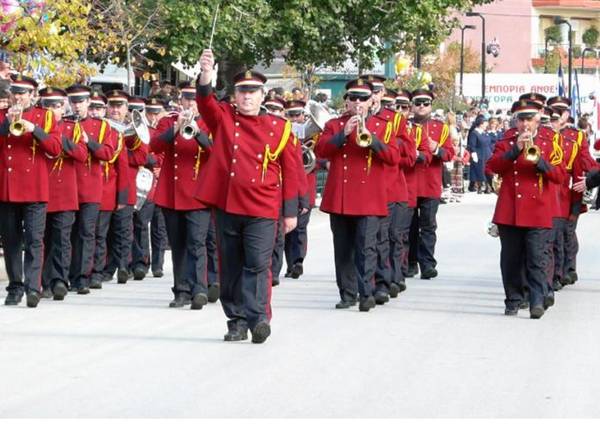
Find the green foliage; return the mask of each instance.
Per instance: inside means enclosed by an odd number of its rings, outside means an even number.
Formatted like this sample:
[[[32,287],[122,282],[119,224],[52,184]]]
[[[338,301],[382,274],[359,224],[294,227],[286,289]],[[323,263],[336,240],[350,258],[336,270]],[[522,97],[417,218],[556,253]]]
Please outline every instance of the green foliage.
[[[574,45],[572,48],[572,53],[574,58],[581,58],[582,54],[582,49],[581,45]]]
[[[584,42],[587,47],[596,47],[598,44],[599,35],[600,35],[598,30],[595,26],[591,26],[583,33],[582,38],[583,44]]]
[[[555,44],[559,44],[561,43],[563,39],[561,30],[560,26],[554,25],[545,29],[544,34],[545,32],[545,37],[549,42],[553,42]]]

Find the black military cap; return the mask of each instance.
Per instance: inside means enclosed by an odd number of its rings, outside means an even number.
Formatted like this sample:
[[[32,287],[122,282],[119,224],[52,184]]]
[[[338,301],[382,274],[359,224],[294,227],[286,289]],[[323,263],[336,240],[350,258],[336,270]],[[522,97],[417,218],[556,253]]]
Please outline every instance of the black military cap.
[[[346,83],[345,87],[346,91],[343,97],[345,100],[349,96],[356,96],[367,97],[367,98],[371,96],[373,91],[373,85],[365,79],[359,78],[358,79],[352,80]]]
[[[406,89],[401,89],[396,96],[395,100],[397,104],[409,104],[411,99],[411,92]]]
[[[90,101],[90,107],[102,108],[106,108],[107,102],[107,97],[105,96],[100,92],[94,90],[91,94]]]
[[[533,102],[539,103],[542,107],[544,105],[546,101],[546,97],[543,95],[538,93],[532,92],[528,93],[526,93],[520,96],[518,100],[529,100]]]
[[[164,106],[160,100],[155,97],[146,100],[145,103],[145,108],[146,112],[151,113],[159,113],[164,110]]]
[[[46,108],[58,104],[64,104],[67,98],[67,92],[63,89],[52,87],[46,87],[38,92],[40,99],[41,105]]]
[[[383,96],[382,95],[381,103],[385,105],[387,105],[395,103],[396,98],[399,94],[394,90],[390,89],[386,89]]]
[[[554,109],[562,110],[567,109],[569,109],[571,105],[571,101],[569,98],[562,96],[556,96],[549,98],[547,101],[547,105],[553,108]]]
[[[267,79],[263,74],[253,70],[246,70],[235,75],[233,79],[234,86],[237,90],[244,91],[254,91],[263,88],[265,83],[266,83]]]
[[[128,105],[129,110],[134,110],[143,111],[145,106],[145,99],[142,97],[140,97],[133,96],[129,98]]]
[[[541,111],[543,107],[537,102],[530,100],[526,99],[522,99],[513,103],[511,110],[511,113],[515,114],[519,118],[531,118],[537,114]]]
[[[26,93],[33,90],[37,89],[38,85],[37,81],[35,79],[19,74],[11,76],[12,81],[10,89],[12,93],[18,94],[19,93]]]
[[[435,96],[431,90],[423,88],[422,88],[414,90],[411,94],[411,100],[414,104],[414,102],[419,100],[424,101],[433,101],[435,98]]]

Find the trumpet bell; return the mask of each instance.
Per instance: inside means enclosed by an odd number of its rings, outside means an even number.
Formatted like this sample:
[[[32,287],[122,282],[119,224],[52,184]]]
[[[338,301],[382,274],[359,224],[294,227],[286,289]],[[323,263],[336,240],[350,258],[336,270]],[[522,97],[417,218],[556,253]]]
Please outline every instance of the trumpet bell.
[[[22,136],[25,132],[25,127],[22,121],[15,121],[10,124],[9,129],[10,134],[16,137]]]
[[[302,157],[304,169],[306,174],[310,173],[315,169],[316,165],[316,156],[313,150],[308,146],[302,144]]]
[[[535,145],[531,145],[533,146],[528,147],[525,152],[525,159],[528,161],[536,163],[539,161],[541,153],[539,147]]]
[[[133,110],[131,114],[132,118],[132,123],[131,123],[134,132],[141,141],[146,145],[150,143],[150,135],[148,126],[147,122],[145,118],[141,112],[137,110]]]
[[[372,142],[372,138],[371,133],[367,131],[364,131],[357,134],[357,145],[362,148],[367,148],[371,146]]]

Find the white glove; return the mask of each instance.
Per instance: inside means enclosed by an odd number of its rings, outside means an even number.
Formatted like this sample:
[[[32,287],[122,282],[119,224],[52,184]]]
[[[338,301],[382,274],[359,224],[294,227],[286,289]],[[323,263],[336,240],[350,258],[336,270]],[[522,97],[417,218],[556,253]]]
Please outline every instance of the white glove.
[[[471,155],[472,160],[474,163],[478,163],[478,157],[476,152],[473,152]]]

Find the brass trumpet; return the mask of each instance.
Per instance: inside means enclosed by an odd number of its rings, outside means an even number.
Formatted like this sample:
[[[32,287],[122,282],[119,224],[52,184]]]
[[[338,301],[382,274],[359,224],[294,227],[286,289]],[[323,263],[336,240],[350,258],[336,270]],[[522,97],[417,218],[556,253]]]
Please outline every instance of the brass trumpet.
[[[533,135],[530,133],[528,138],[526,140],[524,146],[524,159],[533,163],[537,163],[539,161],[541,154],[540,148],[536,145],[534,143],[533,139]]]
[[[182,112],[182,115],[185,120],[181,126],[180,131],[181,136],[186,140],[189,140],[195,137],[199,130],[198,126],[194,118],[194,111],[190,109]]]
[[[9,127],[9,131],[13,136],[18,137],[25,133],[25,126],[22,120],[22,116],[23,110],[22,105],[16,104],[11,108],[12,112],[16,114],[11,123]]]
[[[359,121],[357,126],[357,130],[356,141],[357,145],[362,148],[368,148],[372,143],[372,136],[369,130],[366,128],[365,117],[362,113],[360,110],[358,115]]]

